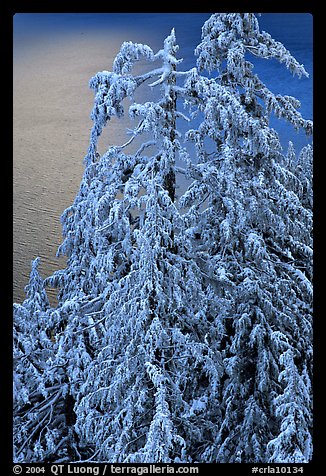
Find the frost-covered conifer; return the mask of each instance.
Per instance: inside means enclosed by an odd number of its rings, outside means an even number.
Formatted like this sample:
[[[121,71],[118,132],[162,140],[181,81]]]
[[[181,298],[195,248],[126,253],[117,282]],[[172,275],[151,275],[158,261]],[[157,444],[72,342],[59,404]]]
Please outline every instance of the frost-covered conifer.
[[[187,462],[302,462],[311,459],[311,398],[312,190],[311,181],[312,147],[303,148],[297,159],[292,143],[286,155],[282,151],[277,133],[268,125],[271,112],[311,134],[312,124],[301,117],[297,99],[273,94],[253,72],[253,66],[246,58],[252,54],[262,58],[276,58],[297,75],[307,75],[304,69],[282,45],[260,30],[254,14],[215,14],[204,24],[201,44],[197,47],[198,67],[181,72],[174,29],[156,54],[148,45],[124,42],[110,71],[98,72],[89,83],[95,94],[92,114],[93,125],[80,188],[73,204],[62,214],[63,242],[57,253],[67,256],[67,267],[42,281],[34,261],[26,301],[15,308],[16,349],[16,461]],[[125,116],[127,110],[135,125],[125,144],[112,146],[101,155],[97,142],[112,118]],[[51,309],[44,290],[47,285],[58,288],[58,305]],[[134,74],[134,64],[143,59],[153,68],[142,74]],[[184,175],[190,184],[179,199],[175,193]],[[156,100],[146,101],[146,92],[155,90]],[[204,68],[218,75],[209,77],[200,72]],[[144,102],[135,101],[141,87]]]
[[[190,225],[201,238],[196,253],[207,267],[209,275],[220,281],[216,294],[228,300],[229,312],[221,316],[226,331],[220,347],[226,370],[221,401],[222,420],[212,459],[221,462],[265,462],[271,459],[275,462],[302,462],[311,459],[311,402],[310,385],[312,358],[311,316],[312,308],[312,217],[311,164],[312,150],[310,145],[301,152],[298,162],[291,143],[287,156],[283,155],[277,133],[269,125],[270,113],[289,121],[297,129],[303,128],[308,135],[312,130],[312,123],[303,119],[298,111],[299,103],[295,98],[273,94],[253,72],[253,65],[246,59],[252,54],[261,58],[275,58],[299,76],[307,74],[285,48],[264,32],[260,32],[257,18],[252,14],[215,14],[203,26],[201,43],[197,49],[199,69],[217,70],[218,76],[213,79],[200,77],[197,71],[188,79],[190,88],[196,91],[188,105],[193,108],[199,107],[205,117],[198,128],[188,132],[188,137],[195,145],[198,163],[188,165],[189,173],[196,179],[181,200],[187,205],[193,204],[186,215]],[[301,434],[295,441],[287,429],[295,412],[287,413],[280,409],[280,403],[289,398],[288,381],[283,377],[284,359],[283,354],[288,349],[295,357],[292,361],[292,378],[298,385],[291,385],[292,398],[300,408]],[[305,398],[301,395],[304,386]]]
[[[57,313],[51,309],[44,288],[43,281],[38,272],[39,257],[33,261],[29,284],[26,288],[27,298],[21,305],[14,304],[14,363],[15,367],[14,382],[14,461],[28,462],[49,461],[67,455],[67,442],[68,438],[66,420],[66,379],[62,366],[56,366],[56,349],[52,337],[57,324]]]
[[[95,330],[101,325],[100,349],[89,368],[88,377],[81,389],[76,410],[80,445],[88,450],[87,457],[114,462],[153,462],[190,461],[200,458],[207,445],[206,440],[213,442],[216,435],[218,415],[218,390],[221,367],[218,349],[219,333],[216,317],[217,311],[212,291],[202,285],[202,270],[190,257],[187,247],[189,240],[184,235],[184,224],[175,200],[176,175],[176,161],[182,151],[176,124],[178,118],[182,116],[177,109],[177,66],[175,36],[173,31],[165,41],[164,48],[155,55],[144,45],[124,44],[114,63],[113,73],[116,83],[128,82],[136,86],[146,80],[151,80],[150,87],[161,87],[161,96],[157,102],[133,103],[129,109],[130,117],[140,120],[134,132],[137,136],[150,131],[153,139],[149,142],[144,142],[134,154],[127,156],[117,147],[110,149],[98,162],[112,158],[107,170],[115,179],[110,187],[119,187],[121,198],[109,189],[97,204],[96,213],[98,239],[112,261],[112,277],[107,283],[106,299],[93,325]],[[139,52],[145,53],[148,60],[161,60],[162,67],[135,78],[130,75],[132,61],[138,59]],[[120,103],[122,99],[113,88],[107,93],[102,81],[104,73],[99,73],[90,83],[96,85],[97,97],[101,94],[116,105],[116,109],[121,112]],[[107,117],[94,114],[94,128],[100,129],[96,122],[106,123]],[[124,170],[128,170],[128,176],[116,179]],[[151,155],[143,155],[150,146],[152,151]]]

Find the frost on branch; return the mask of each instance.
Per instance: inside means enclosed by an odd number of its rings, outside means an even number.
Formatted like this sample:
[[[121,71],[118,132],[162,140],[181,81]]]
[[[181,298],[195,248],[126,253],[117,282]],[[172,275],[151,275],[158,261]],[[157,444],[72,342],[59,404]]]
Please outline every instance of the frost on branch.
[[[193,144],[197,160],[195,165],[185,153],[184,158],[188,174],[194,180],[179,202],[187,208],[184,216],[189,236],[198,237],[192,241],[192,254],[200,257],[199,264],[210,284],[216,275],[213,266],[217,264],[227,272],[228,281],[214,281],[215,292],[223,306],[220,316],[224,329],[221,344],[226,372],[221,398],[222,421],[211,457],[215,462],[248,462],[267,461],[270,456],[266,446],[283,432],[282,420],[275,418],[275,407],[272,395],[279,395],[280,356],[285,344],[296,349],[295,367],[299,373],[305,367],[305,392],[310,393],[311,365],[312,264],[311,163],[312,147],[307,147],[301,152],[298,159],[291,143],[287,154],[283,155],[277,132],[269,127],[269,114],[273,112],[307,134],[312,133],[312,123],[302,118],[298,110],[299,104],[294,97],[273,95],[254,72],[253,65],[246,59],[252,54],[264,58],[276,58],[298,76],[305,75],[305,71],[282,45],[272,40],[268,34],[260,33],[257,18],[252,14],[214,14],[205,24],[202,31],[202,41],[196,50],[199,69],[217,70],[217,78],[202,77],[195,68],[186,77],[185,85],[187,92],[185,102],[191,111],[200,110],[202,119],[197,128],[189,131],[186,137]],[[282,438],[290,461],[302,462],[300,443]],[[301,403],[306,415],[312,415],[306,401]],[[302,188],[305,182],[308,191],[308,199],[304,197]],[[311,432],[311,422],[308,418],[304,426]],[[311,456],[310,448],[305,454]]]
[[[269,127],[270,112],[311,134],[313,124],[301,117],[295,97],[274,95],[259,79],[247,57],[275,58],[299,76],[307,74],[284,47],[261,30],[255,14],[213,14],[203,27],[202,43],[197,47],[198,67],[182,72],[174,29],[156,54],[146,45],[124,42],[114,61],[112,71],[98,72],[89,83],[94,92],[93,122],[84,173],[76,199],[61,215],[63,241],[57,253],[66,257],[66,266],[43,281],[38,272],[38,258],[33,264],[25,302],[14,307],[15,409],[15,461],[144,463],[243,462],[301,463],[311,460],[312,296],[312,146],[307,146],[298,154],[293,143],[283,154],[277,131]],[[98,150],[98,140],[112,117],[120,118],[127,113],[135,125],[125,143],[112,146],[101,155]],[[51,308],[45,291],[48,285],[58,290],[58,305]],[[134,74],[134,66],[141,60],[156,67],[142,74]],[[140,85],[144,91],[143,101],[134,101]],[[216,77],[202,75],[201,69],[216,70]]]
[[[241,71],[244,72],[246,67],[250,64],[245,62],[244,55],[247,50],[254,55],[266,59],[275,58],[280,62],[285,64],[291,73],[298,75],[299,77],[308,75],[303,66],[299,64],[296,60],[284,46],[283,44],[273,39],[270,34],[260,31],[258,20],[254,14],[250,13],[227,13],[223,14],[214,14],[205,22],[202,28],[202,41],[195,50],[198,57],[198,65],[200,69],[204,68],[209,71],[218,70],[224,59],[227,59],[227,67],[230,73],[236,77]]]
[[[273,58],[286,65],[290,72],[299,77],[308,75],[303,66],[299,64],[282,43],[276,41],[266,32],[260,32],[258,21],[254,14],[233,13],[231,14],[214,14],[205,23],[202,29],[202,41],[195,50],[198,57],[197,63],[200,70],[205,69],[211,72],[218,69],[222,84],[230,84],[233,88],[242,87],[246,90],[243,98],[246,105],[251,108],[256,107],[258,98],[264,101],[268,112],[274,112],[277,117],[286,119],[297,128],[303,128],[307,134],[312,134],[312,121],[303,120],[298,110],[300,103],[295,98],[288,96],[274,95],[260,80],[253,72],[253,64],[245,58],[251,55],[265,59]]]

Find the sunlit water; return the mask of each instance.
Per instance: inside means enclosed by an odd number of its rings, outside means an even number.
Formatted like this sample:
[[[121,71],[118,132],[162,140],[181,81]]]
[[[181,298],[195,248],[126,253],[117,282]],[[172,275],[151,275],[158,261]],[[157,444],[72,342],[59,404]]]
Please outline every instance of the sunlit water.
[[[87,151],[91,126],[90,113],[93,101],[93,93],[88,87],[89,79],[98,71],[111,69],[113,60],[124,40],[148,43],[156,51],[173,26],[175,27],[184,69],[194,66],[190,60],[193,49],[200,40],[200,29],[209,14],[169,14],[49,15],[41,14],[33,16],[27,14],[16,16],[14,22],[14,73],[13,124],[14,128],[13,189],[13,242],[14,246],[13,265],[13,300],[20,303],[25,297],[24,288],[28,281],[31,261],[37,256],[41,257],[41,273],[44,278],[64,265],[64,259],[56,259],[56,251],[61,242],[60,214],[74,201],[83,172],[83,159]],[[284,16],[263,16],[261,20],[262,26],[274,35],[278,32],[280,41],[288,40],[290,50],[311,70],[311,21],[297,14],[291,16],[291,22],[286,22]],[[300,97],[305,117],[312,117],[312,79],[299,81],[292,78],[285,70],[270,62],[268,71],[258,64],[259,74],[265,75],[273,91]],[[100,144],[102,153],[111,144],[123,144],[126,139],[124,128],[118,121],[111,121]],[[292,139],[302,147],[306,141],[302,136],[296,135],[282,124],[278,124],[282,139]],[[50,299],[55,302],[54,293],[50,291]],[[301,23],[301,34],[296,31]]]

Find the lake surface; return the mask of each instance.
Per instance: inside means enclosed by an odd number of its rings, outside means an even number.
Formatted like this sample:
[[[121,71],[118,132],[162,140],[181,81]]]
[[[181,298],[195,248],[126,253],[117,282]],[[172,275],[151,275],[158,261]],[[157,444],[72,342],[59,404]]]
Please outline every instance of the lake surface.
[[[64,265],[64,259],[56,259],[56,251],[61,242],[60,215],[73,201],[78,190],[83,171],[83,159],[87,151],[91,126],[90,113],[93,102],[93,93],[88,87],[89,79],[98,71],[111,70],[113,60],[124,40],[149,44],[155,51],[162,47],[163,40],[170,32],[175,27],[184,69],[194,66],[192,51],[200,41],[201,27],[210,14],[201,13],[169,14],[112,13],[108,14],[16,14],[14,18],[13,99],[14,156],[13,161],[13,302],[21,302],[25,297],[24,288],[28,281],[31,261],[37,256],[41,257],[41,273],[44,278]],[[257,65],[257,72],[273,91],[298,97],[302,104],[302,114],[307,118],[312,118],[312,17],[307,14],[263,14],[260,18],[260,26],[286,46],[311,75],[309,79],[292,78],[285,68],[272,61]],[[118,121],[111,121],[101,141],[102,154],[110,144],[121,144],[125,142],[125,132]],[[293,139],[299,150],[308,140],[295,132],[281,121],[274,122],[284,144]]]

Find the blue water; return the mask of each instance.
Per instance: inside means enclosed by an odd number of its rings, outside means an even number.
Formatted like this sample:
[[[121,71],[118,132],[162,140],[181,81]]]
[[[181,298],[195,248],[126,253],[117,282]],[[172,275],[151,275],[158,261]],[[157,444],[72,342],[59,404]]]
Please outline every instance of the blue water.
[[[14,162],[14,299],[17,303],[25,298],[23,290],[28,281],[31,260],[38,256],[42,257],[41,276],[48,276],[63,265],[56,261],[55,252],[62,240],[59,218],[64,209],[71,204],[79,185],[83,170],[82,160],[86,153],[91,122],[89,116],[92,107],[93,93],[87,89],[89,77],[104,69],[111,70],[113,60],[124,40],[148,44],[156,51],[162,47],[163,41],[174,26],[180,48],[179,54],[184,60],[180,66],[184,71],[195,66],[194,48],[200,43],[202,25],[210,17],[210,13],[169,13],[47,14],[28,14],[14,15],[14,73],[15,85],[14,110],[23,121],[15,117]],[[261,27],[285,45],[310,74],[310,78],[294,79],[284,66],[272,60],[267,61],[250,58],[255,64],[256,72],[273,92],[295,96],[302,102],[301,112],[305,118],[312,118],[312,17],[308,14],[292,14],[262,14],[259,20]],[[293,141],[298,152],[309,140],[301,133],[297,133],[284,121],[271,118],[271,124],[278,132],[285,150],[289,139]],[[105,131],[102,152],[111,144],[123,144],[126,140],[121,122],[112,120]]]
[[[259,21],[261,28],[271,34],[273,38],[282,43],[287,48],[300,64],[303,64],[310,78],[303,77],[300,79],[291,75],[284,65],[281,65],[275,60],[264,61],[256,62],[256,72],[266,85],[275,93],[293,96],[300,100],[301,104],[300,111],[304,118],[309,119],[313,119],[313,18],[311,14],[293,13],[284,13],[280,14],[263,14]],[[304,134],[295,132],[292,127],[282,120],[273,119],[271,124],[278,132],[280,136],[282,144],[286,147],[289,140],[293,141],[297,150],[308,143],[311,143],[311,137],[307,138]]]
[[[43,14],[16,14],[14,18],[14,31],[17,39],[21,36],[27,42],[36,46],[43,40],[54,41],[60,36],[75,34],[87,34],[91,35],[100,34],[103,30],[123,36],[127,41],[146,42],[154,49],[160,48],[164,39],[174,26],[176,31],[177,41],[180,47],[180,55],[183,59],[183,69],[194,66],[193,50],[200,41],[201,28],[205,20],[209,19],[210,13],[110,13],[94,14],[90,13],[54,14]],[[257,60],[253,57],[247,58],[255,64],[255,71],[265,83],[273,92],[293,96],[301,101],[301,114],[308,119],[313,119],[313,18],[310,14],[300,13],[263,13],[259,18],[260,27],[269,33],[277,40],[283,43],[295,58],[303,65],[309,74],[309,78],[302,78],[292,77],[284,65],[280,65],[276,60]],[[311,142],[311,138],[306,138],[304,134],[295,132],[292,127],[281,120],[272,119],[271,124],[278,132],[285,149],[289,140],[293,141],[298,150],[307,143]]]

